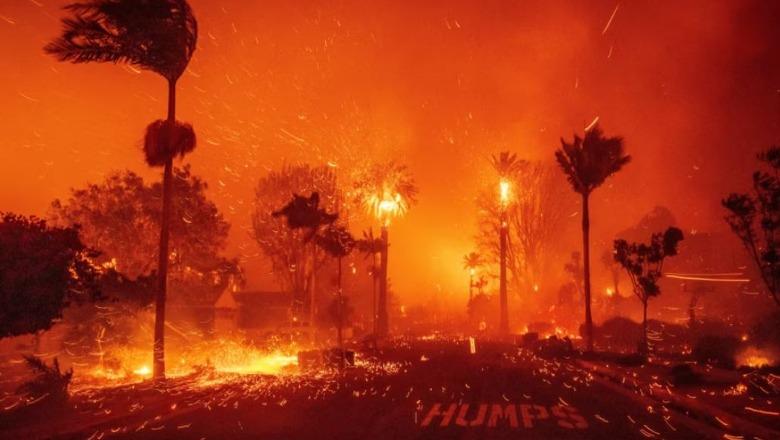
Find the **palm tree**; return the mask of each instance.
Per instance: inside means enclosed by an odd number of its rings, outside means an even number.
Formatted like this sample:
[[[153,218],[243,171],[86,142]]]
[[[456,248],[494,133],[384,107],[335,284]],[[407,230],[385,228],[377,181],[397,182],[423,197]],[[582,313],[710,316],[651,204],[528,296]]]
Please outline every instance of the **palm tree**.
[[[383,245],[380,254],[380,266],[379,271],[380,279],[378,299],[377,336],[387,336],[389,329],[389,320],[387,307],[388,275],[388,229],[392,219],[403,215],[411,205],[416,203],[417,187],[406,166],[391,161],[386,163],[375,164],[366,170],[356,179],[354,196],[359,204],[363,206],[367,212],[381,222],[381,238]]]
[[[471,301],[473,297],[473,289],[475,286],[474,276],[477,268],[481,267],[483,263],[482,257],[479,253],[475,252],[470,252],[464,256],[464,269],[469,270],[469,301]]]
[[[555,152],[556,159],[564,172],[574,191],[582,196],[583,273],[584,277],[585,311],[585,335],[588,352],[593,350],[593,328],[591,310],[590,255],[589,242],[589,195],[597,188],[603,184],[606,179],[617,172],[631,160],[631,156],[625,155],[624,144],[622,137],[605,137],[599,126],[595,125],[591,129],[586,131],[584,139],[575,135],[571,145],[561,138],[562,147]]]
[[[516,154],[505,151],[496,156],[494,154],[491,158],[491,163],[499,178],[500,220],[499,218],[500,227],[499,231],[500,235],[499,245],[500,249],[500,270],[499,279],[500,301],[500,322],[499,331],[503,334],[509,334],[508,309],[507,280],[507,259],[508,229],[509,223],[508,221],[507,210],[510,199],[511,182],[527,163],[517,158]]]
[[[373,332],[375,336],[377,332],[377,291],[377,283],[379,279],[379,271],[380,265],[377,261],[377,258],[384,249],[384,243],[381,237],[375,237],[372,229],[363,232],[363,238],[357,241],[357,249],[368,257],[372,258],[371,272],[372,280],[372,314]]]
[[[165,378],[164,343],[165,305],[167,289],[168,247],[172,190],[172,159],[177,155],[182,156],[195,148],[195,137],[191,126],[176,121],[175,112],[176,83],[185,70],[196,48],[197,36],[197,22],[187,0],[92,0],[65,6],[72,15],[63,19],[63,31],[60,37],[46,45],[43,50],[61,60],[75,63],[98,62],[126,63],[160,74],[168,83],[168,111],[166,120],[153,122],[147,129],[144,148],[149,166],[163,166],[163,201],[158,268],[158,283],[154,338],[154,378],[158,380]]]

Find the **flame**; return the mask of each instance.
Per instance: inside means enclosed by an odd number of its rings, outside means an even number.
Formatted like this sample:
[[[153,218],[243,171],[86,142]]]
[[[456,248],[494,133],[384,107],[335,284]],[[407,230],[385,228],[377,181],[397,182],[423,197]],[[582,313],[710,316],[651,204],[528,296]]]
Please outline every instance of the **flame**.
[[[775,360],[772,354],[754,347],[750,347],[738,355],[736,360],[738,366],[743,366],[753,368],[758,368],[775,365]]]
[[[606,288],[605,291],[606,296],[610,297],[614,296],[614,290],[611,288]]]
[[[152,372],[149,366],[147,365],[143,365],[133,371],[133,374],[146,377],[146,376],[150,376]]]
[[[500,200],[502,207],[506,207],[509,201],[511,195],[510,192],[510,181],[503,179],[499,183],[499,188]]]
[[[376,218],[382,221],[385,226],[389,225],[391,219],[402,216],[407,211],[407,206],[401,194],[391,192],[386,190],[381,194],[374,194],[368,197],[365,202],[367,209],[371,211]]]
[[[181,377],[192,373],[203,367],[210,368],[219,373],[278,375],[294,372],[297,365],[297,348],[292,346],[272,351],[262,350],[251,345],[229,339],[219,339],[194,344],[182,350],[169,350],[166,354],[166,377]],[[101,364],[85,372],[84,381],[94,385],[95,380],[100,385],[110,385],[135,382],[148,379],[152,376],[152,369],[147,361],[153,357],[151,347],[138,348],[129,346],[120,346],[107,350],[106,355],[114,361],[111,368]]]

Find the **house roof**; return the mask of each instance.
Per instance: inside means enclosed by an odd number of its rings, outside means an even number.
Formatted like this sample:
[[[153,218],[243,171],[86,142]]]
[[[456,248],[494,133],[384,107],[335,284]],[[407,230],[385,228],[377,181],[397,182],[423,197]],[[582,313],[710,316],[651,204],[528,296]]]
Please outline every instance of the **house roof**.
[[[233,293],[230,288],[226,288],[222,293],[214,304],[214,308],[219,309],[229,309],[234,310],[238,308],[238,304]]]
[[[218,298],[214,304],[214,308],[219,309],[230,309],[234,310],[239,308],[239,306],[256,307],[289,307],[292,301],[292,294],[288,292],[252,290],[240,291],[233,292],[231,288],[226,288]]]

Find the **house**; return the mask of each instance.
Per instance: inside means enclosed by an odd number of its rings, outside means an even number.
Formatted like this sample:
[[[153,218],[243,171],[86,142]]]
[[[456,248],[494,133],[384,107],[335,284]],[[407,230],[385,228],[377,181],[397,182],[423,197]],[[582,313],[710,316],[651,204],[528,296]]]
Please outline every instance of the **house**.
[[[215,333],[229,333],[236,330],[259,332],[277,331],[289,327],[291,323],[291,309],[292,297],[289,293],[266,291],[233,291],[233,289],[226,289],[214,304],[215,314]]]

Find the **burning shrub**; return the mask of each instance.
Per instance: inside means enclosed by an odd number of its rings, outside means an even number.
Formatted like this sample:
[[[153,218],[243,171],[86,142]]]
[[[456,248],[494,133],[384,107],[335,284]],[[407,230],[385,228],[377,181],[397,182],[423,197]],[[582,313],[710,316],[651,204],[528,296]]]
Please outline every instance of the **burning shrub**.
[[[707,335],[699,339],[695,344],[692,353],[695,360],[699,363],[709,363],[723,368],[732,369],[736,368],[736,355],[739,345],[739,339],[729,336]]]
[[[44,361],[37,357],[32,355],[28,355],[24,357],[28,366],[36,375],[33,379],[23,384],[17,389],[17,393],[26,395],[33,403],[64,404],[68,398],[68,388],[73,375],[72,368],[65,372],[60,371],[59,361],[55,357],[51,366],[47,365]]]

